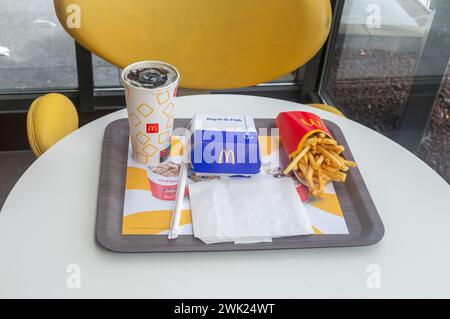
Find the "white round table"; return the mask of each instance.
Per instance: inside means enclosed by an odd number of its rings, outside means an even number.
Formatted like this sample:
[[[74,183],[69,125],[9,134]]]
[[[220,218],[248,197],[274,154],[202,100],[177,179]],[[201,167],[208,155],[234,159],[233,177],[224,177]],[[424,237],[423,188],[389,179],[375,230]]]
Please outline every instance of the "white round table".
[[[236,252],[125,254],[115,253],[105,250],[96,243],[94,231],[95,225],[101,149],[104,129],[107,123],[126,116],[126,111],[122,110],[99,119],[83,127],[65,138],[45,153],[25,172],[8,197],[0,214],[0,297],[138,297],[161,298],[279,298],[354,297],[359,298],[382,297],[450,297],[450,187],[433,170],[412,154],[387,138],[355,122],[299,104],[273,99],[236,95],[202,95],[178,98],[176,118],[189,118],[196,113],[249,114],[256,118],[275,117],[280,111],[295,110],[312,110],[322,117],[338,124],[342,129],[385,226],[385,236],[379,244],[368,247]],[[70,284],[75,274],[81,280],[79,289]]]

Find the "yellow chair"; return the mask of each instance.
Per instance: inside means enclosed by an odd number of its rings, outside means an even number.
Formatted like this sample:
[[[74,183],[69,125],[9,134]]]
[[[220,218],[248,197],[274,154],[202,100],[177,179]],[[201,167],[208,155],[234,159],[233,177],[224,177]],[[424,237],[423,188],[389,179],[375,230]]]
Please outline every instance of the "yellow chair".
[[[27,116],[27,131],[28,139],[31,149],[37,158],[49,148],[61,139],[78,128],[78,114],[73,104],[65,95],[52,93],[40,97],[33,102],[29,109]]]
[[[345,117],[345,116],[341,111],[334,107],[329,105],[323,104],[306,104],[309,106],[316,108],[333,113],[336,115],[343,117]]]
[[[115,65],[122,68],[136,61],[149,60],[160,60],[165,61],[177,67],[181,74],[181,86],[185,88],[198,89],[224,89],[251,86],[277,78],[294,70],[308,62],[322,47],[330,31],[332,14],[329,0],[186,0],[182,1],[152,0],[53,0],[59,21],[65,29],[76,41],[95,54]],[[318,107],[336,113],[340,112],[329,105]]]

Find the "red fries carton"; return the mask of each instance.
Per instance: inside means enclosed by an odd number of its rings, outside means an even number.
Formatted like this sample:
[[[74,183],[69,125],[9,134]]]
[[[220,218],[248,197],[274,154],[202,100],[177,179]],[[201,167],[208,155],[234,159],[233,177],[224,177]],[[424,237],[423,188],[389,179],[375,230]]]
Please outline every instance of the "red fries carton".
[[[290,158],[295,157],[302,149],[306,140],[312,135],[316,133],[321,132],[331,138],[333,138],[320,117],[313,113],[298,111],[281,112],[275,120],[276,124],[278,128],[281,141]]]

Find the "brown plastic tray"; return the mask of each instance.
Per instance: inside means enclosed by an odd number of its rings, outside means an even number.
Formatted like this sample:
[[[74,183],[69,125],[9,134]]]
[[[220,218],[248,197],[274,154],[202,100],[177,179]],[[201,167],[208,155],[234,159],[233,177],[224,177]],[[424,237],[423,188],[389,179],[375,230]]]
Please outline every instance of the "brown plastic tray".
[[[121,235],[124,202],[129,133],[127,119],[121,119],[111,123],[106,127],[104,136],[101,163],[96,230],[97,241],[105,248],[117,252],[167,252],[212,251],[249,250],[274,249],[312,248],[327,247],[362,246],[372,245],[380,241],[384,234],[384,227],[358,168],[349,170],[346,183],[334,183],[335,189],[342,209],[349,232],[349,234],[336,235],[316,235],[289,237],[274,239],[272,243],[244,244],[224,243],[208,245],[190,235],[182,235],[174,240],[170,240],[164,235]],[[327,127],[338,142],[346,148],[344,155],[347,159],[354,160],[340,128],[332,122],[325,121]],[[271,128],[276,126],[273,119],[254,119],[257,127]],[[175,127],[187,127],[189,119],[175,119]]]

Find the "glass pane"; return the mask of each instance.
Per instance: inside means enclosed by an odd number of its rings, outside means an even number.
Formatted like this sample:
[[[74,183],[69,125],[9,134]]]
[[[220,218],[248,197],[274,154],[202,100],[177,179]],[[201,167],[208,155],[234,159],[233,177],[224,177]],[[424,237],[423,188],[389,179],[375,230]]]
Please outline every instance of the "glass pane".
[[[402,5],[407,2],[416,3],[416,1],[374,0],[349,0],[345,3],[336,45],[331,64],[329,78],[326,83],[325,91],[330,98],[347,116],[364,124],[384,134],[392,133],[396,126],[406,102],[414,75],[415,65],[420,53],[425,27],[430,17],[430,12],[422,6],[417,6],[413,14]],[[379,13],[378,20],[376,13]]]
[[[95,87],[99,88],[114,87],[120,87],[120,76],[121,70],[117,67],[111,64],[97,56],[93,55],[93,59],[94,79]],[[267,83],[290,83],[295,82],[297,70],[292,72],[273,80]]]
[[[421,144],[419,148],[418,155],[450,183],[450,65],[449,65],[437,99],[435,103]]]
[[[335,105],[348,117],[361,123],[395,140],[405,126],[405,115],[414,103],[424,95],[432,96],[427,107],[431,111],[432,101],[437,97],[437,88],[441,80],[450,54],[442,49],[442,43],[434,39],[450,39],[447,18],[450,14],[448,2],[440,0],[345,0],[341,21],[328,64],[325,69],[320,93],[328,103]],[[448,83],[441,88],[441,94],[434,107],[422,146],[417,154],[444,177],[450,180],[449,161],[450,146],[447,142],[448,138]],[[445,151],[438,152],[426,142],[431,136],[438,139],[440,145],[445,147]],[[442,58],[444,63],[437,63],[426,54],[433,50],[438,58]],[[424,125],[418,134],[424,133]],[[430,87],[434,87],[433,92],[429,92]],[[412,151],[417,151],[417,144]]]
[[[53,5],[53,1],[49,0],[0,0],[0,81],[0,90],[13,90],[59,88],[77,88],[77,77],[74,40],[64,31],[57,19]]]
[[[94,83],[95,87],[100,88],[110,87],[111,88],[117,87],[121,87],[120,80],[120,76],[121,70],[117,67],[111,64],[97,56],[93,54],[92,56],[93,62]]]

